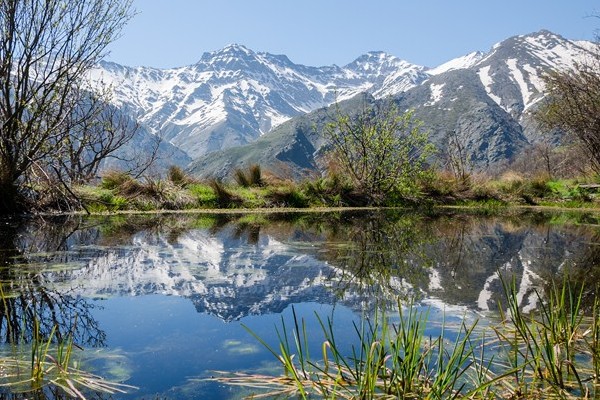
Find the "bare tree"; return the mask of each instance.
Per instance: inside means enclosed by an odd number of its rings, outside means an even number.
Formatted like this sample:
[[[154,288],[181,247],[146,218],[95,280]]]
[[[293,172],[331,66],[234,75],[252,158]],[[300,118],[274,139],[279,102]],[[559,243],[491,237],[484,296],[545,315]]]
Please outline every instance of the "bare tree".
[[[448,142],[446,150],[447,164],[456,179],[464,185],[468,185],[473,168],[473,163],[464,144],[459,137],[456,131],[454,129],[448,136]]]
[[[544,77],[549,97],[548,101],[535,114],[536,119],[542,127],[548,129],[559,129],[570,135],[577,143],[581,144],[586,154],[585,160],[596,173],[600,173],[600,49],[595,47],[588,60],[576,64],[572,70],[554,72]]]
[[[101,148],[94,157],[104,157],[122,141],[108,138],[108,142],[102,142],[102,134],[97,135],[94,144],[76,135],[84,129],[91,133],[92,121],[104,120],[102,128],[94,127],[96,133],[110,132],[115,122],[110,116],[108,120],[99,107],[101,99],[93,99],[91,94],[85,90],[89,70],[104,56],[107,46],[117,38],[122,28],[132,15],[131,0],[3,0],[0,4],[0,103],[0,194],[0,215],[23,211],[37,189],[36,181],[40,174],[59,173],[61,177],[81,179],[86,175],[86,167],[78,164],[81,160],[70,160],[66,170],[65,160],[77,154],[71,150],[85,149],[86,158]],[[67,176],[79,169],[78,176]]]

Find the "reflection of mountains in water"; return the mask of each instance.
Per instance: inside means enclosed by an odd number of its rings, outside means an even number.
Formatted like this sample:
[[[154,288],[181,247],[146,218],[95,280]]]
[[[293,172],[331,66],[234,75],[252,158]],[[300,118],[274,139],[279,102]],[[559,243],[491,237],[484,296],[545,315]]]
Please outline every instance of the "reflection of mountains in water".
[[[102,247],[94,245],[76,246],[76,251],[70,253],[70,261],[80,264],[81,268],[72,268],[59,273],[51,272],[44,275],[46,285],[55,285],[62,290],[71,290],[82,296],[98,298],[117,296],[136,296],[153,294],[174,295],[190,298],[199,312],[206,312],[216,315],[225,320],[234,320],[246,315],[280,311],[290,304],[304,301],[335,302],[335,295],[330,289],[336,269],[310,255],[297,252],[290,247],[268,235],[260,235],[255,243],[245,235],[239,235],[234,226],[229,226],[214,235],[205,230],[190,230],[179,235],[174,242],[166,235],[157,235],[146,232],[140,232],[134,235],[129,246],[111,247]]]
[[[64,255],[66,264],[76,263],[77,267],[41,273],[43,284],[59,291],[70,290],[82,296],[99,298],[113,296],[158,294],[182,296],[191,299],[198,311],[216,315],[227,321],[238,319],[246,315],[279,312],[292,303],[307,302],[342,303],[356,310],[373,301],[373,287],[386,288],[388,294],[417,293],[424,297],[433,296],[450,305],[463,305],[476,310],[494,309],[501,296],[501,284],[498,271],[515,273],[519,301],[525,307],[535,307],[534,288],[556,274],[566,265],[576,264],[588,248],[578,233],[558,228],[514,229],[500,222],[443,220],[426,222],[410,229],[422,229],[421,237],[437,233],[422,241],[416,240],[400,254],[381,253],[382,263],[390,266],[385,273],[374,267],[359,273],[352,264],[362,258],[362,254],[380,248],[380,243],[361,243],[354,234],[364,233],[364,224],[348,227],[330,241],[322,241],[324,234],[301,232],[302,242],[294,241],[300,228],[290,226],[287,230],[264,228],[242,231],[234,224],[228,224],[214,232],[201,229],[184,230],[176,235],[145,230],[133,234],[126,245],[106,247],[81,243],[71,237],[70,250]],[[406,269],[396,268],[399,258],[407,259],[413,273],[405,275]],[[388,235],[387,240],[402,240]]]
[[[534,291],[555,277],[568,266],[576,267],[577,261],[585,253],[585,247],[576,234],[556,229],[530,229],[513,231],[501,225],[493,225],[477,229],[462,231],[458,236],[437,242],[433,250],[438,263],[432,270],[429,288],[430,294],[437,296],[449,304],[461,304],[482,311],[497,310],[497,304],[503,300],[502,277],[509,284],[514,276],[519,304],[526,310],[536,308],[538,297]]]

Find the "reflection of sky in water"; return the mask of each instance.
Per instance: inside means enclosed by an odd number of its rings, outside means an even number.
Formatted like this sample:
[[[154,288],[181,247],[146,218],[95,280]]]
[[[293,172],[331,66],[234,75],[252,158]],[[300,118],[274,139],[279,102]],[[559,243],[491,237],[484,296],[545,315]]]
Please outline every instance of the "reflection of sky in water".
[[[194,378],[205,378],[211,376],[211,371],[249,371],[279,373],[281,369],[271,354],[243,328],[242,323],[276,348],[275,326],[281,328],[281,317],[291,327],[293,323],[291,308],[287,308],[282,314],[271,314],[245,317],[238,321],[226,323],[214,316],[198,313],[188,299],[170,296],[151,295],[136,297],[123,297],[97,301],[103,307],[95,312],[98,321],[107,334],[109,348],[118,349],[127,357],[131,376],[127,383],[141,388],[121,398],[147,398],[156,394],[160,397],[181,398],[216,399],[234,390],[229,387],[219,389],[219,384],[208,382],[196,382]],[[323,341],[323,335],[315,315],[315,311],[325,320],[329,317],[334,321],[340,343],[349,342],[355,337],[351,323],[357,319],[356,314],[345,307],[307,303],[294,306],[298,317],[305,319],[315,355]]]

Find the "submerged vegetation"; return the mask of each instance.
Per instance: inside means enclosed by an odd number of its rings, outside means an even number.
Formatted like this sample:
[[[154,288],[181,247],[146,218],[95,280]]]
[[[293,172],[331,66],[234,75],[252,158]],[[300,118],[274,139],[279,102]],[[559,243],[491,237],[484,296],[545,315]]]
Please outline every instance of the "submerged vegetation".
[[[257,392],[251,398],[271,398],[384,399],[406,398],[431,399],[471,398],[478,399],[596,398],[600,393],[600,300],[596,299],[589,310],[585,310],[582,302],[583,288],[578,290],[567,281],[551,287],[543,296],[538,291],[539,308],[528,313],[518,307],[519,299],[514,280],[503,278],[504,298],[496,323],[490,322],[488,326],[480,326],[478,321],[468,322],[466,318],[457,325],[443,323],[438,335],[428,334],[428,311],[411,302],[407,304],[398,303],[395,319],[389,312],[377,311],[373,317],[364,316],[361,322],[354,325],[356,343],[350,351],[344,351],[336,341],[336,332],[330,319],[324,320],[317,316],[323,338],[321,349],[316,355],[310,351],[305,319],[298,319],[294,309],[291,326],[283,320],[276,330],[279,347],[275,348],[247,328],[251,334],[271,352],[284,369],[280,377],[241,373],[221,373],[213,379],[226,384],[248,387]]]
[[[122,394],[137,388],[133,386],[110,380],[90,372],[86,361],[91,361],[81,356],[84,350],[78,343],[84,342],[97,344],[103,342],[103,332],[88,332],[96,330],[95,322],[90,320],[80,299],[70,299],[70,296],[60,296],[45,290],[33,290],[27,293],[4,292],[4,286],[0,284],[0,332],[6,336],[6,343],[0,352],[0,390],[7,390],[12,394],[23,394],[23,398],[48,399],[75,398],[85,400],[90,393],[96,396]],[[82,312],[80,316],[71,314],[72,311]],[[96,352],[95,359],[102,357]]]

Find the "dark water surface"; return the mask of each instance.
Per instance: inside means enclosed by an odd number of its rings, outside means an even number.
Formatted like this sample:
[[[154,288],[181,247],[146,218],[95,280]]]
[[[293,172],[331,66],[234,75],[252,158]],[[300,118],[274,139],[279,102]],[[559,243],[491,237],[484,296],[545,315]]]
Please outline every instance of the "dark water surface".
[[[514,212],[506,216],[487,217],[447,211],[436,215],[419,215],[412,211],[390,210],[383,211],[275,214],[197,214],[66,217],[1,222],[0,233],[0,278],[6,299],[0,305],[0,334],[4,342],[30,342],[34,331],[33,315],[40,316],[40,331],[48,335],[54,326],[58,335],[74,334],[75,343],[84,349],[75,353],[82,367],[104,377],[139,387],[125,395],[98,396],[119,399],[236,399],[251,392],[206,380],[218,371],[242,371],[278,375],[282,370],[272,356],[242,325],[276,347],[275,326],[292,319],[292,309],[307,322],[311,345],[318,349],[323,340],[316,316],[332,319],[338,343],[349,348],[356,340],[352,324],[382,305],[415,297],[423,307],[430,307],[430,317],[434,322],[446,318],[492,318],[502,298],[500,275],[509,274],[515,277],[521,307],[535,309],[538,299],[534,289],[541,291],[568,272],[571,280],[593,284],[600,281],[600,233],[597,216],[590,214],[546,214],[535,212]]]

